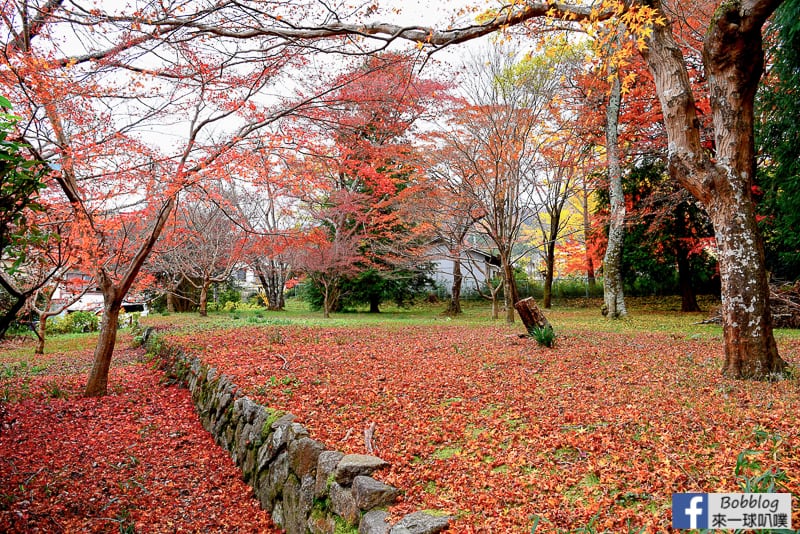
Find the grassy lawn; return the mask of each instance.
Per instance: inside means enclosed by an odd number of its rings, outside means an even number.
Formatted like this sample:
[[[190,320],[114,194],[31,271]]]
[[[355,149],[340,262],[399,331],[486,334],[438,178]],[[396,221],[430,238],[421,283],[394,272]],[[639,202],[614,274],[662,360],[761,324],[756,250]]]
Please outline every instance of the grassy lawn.
[[[797,379],[772,383],[738,382],[720,377],[722,352],[720,327],[700,323],[706,314],[679,314],[675,300],[630,301],[631,319],[610,322],[599,315],[599,301],[562,303],[547,313],[558,334],[555,348],[549,350],[518,336],[523,327],[491,320],[485,303],[469,304],[463,317],[451,319],[438,315],[443,306],[421,306],[406,310],[387,308],[382,314],[344,313],[327,320],[293,302],[287,311],[234,310],[205,318],[184,314],[147,317],[143,324],[173,329],[163,335],[230,375],[251,396],[268,405],[293,412],[316,439],[345,452],[365,452],[364,429],[374,424],[377,454],[393,465],[381,478],[405,491],[392,513],[396,516],[420,509],[442,509],[454,515],[452,532],[529,532],[537,520],[539,532],[568,532],[587,527],[597,532],[668,531],[672,492],[738,492],[745,482],[776,468],[785,472],[784,488],[799,496],[800,452],[797,447],[800,394]],[[54,338],[45,357],[32,357],[32,345],[12,341],[0,348],[0,359],[7,410],[20,420],[28,416],[21,407],[32,400],[69,407],[98,402],[78,398],[89,362],[85,354],[91,337]],[[147,373],[155,372],[133,358],[118,357],[111,380],[114,400],[132,404],[150,387],[154,396],[166,389]],[[778,331],[780,353],[796,367],[800,361],[800,335],[795,331]],[[3,487],[7,504],[0,507],[6,519],[22,499],[14,488]],[[143,502],[126,508],[135,526],[150,522]],[[24,428],[11,426],[0,437],[0,448],[8,447]],[[194,485],[179,491],[200,498],[207,489]],[[32,466],[52,463],[46,452],[40,451]],[[140,429],[147,423],[140,418],[124,424]],[[247,491],[234,490],[232,494],[245,501]],[[188,408],[180,416],[194,420]]]

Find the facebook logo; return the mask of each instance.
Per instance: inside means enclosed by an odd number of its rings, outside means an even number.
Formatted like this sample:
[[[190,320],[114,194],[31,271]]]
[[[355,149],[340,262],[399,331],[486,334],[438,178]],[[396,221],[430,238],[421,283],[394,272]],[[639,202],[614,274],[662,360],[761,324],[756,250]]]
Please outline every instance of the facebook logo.
[[[672,498],[673,529],[718,529],[733,530],[742,529],[779,530],[791,530],[791,505],[792,493],[673,493]]]
[[[672,495],[672,517],[673,521],[672,526],[676,529],[696,529],[709,528],[709,509],[708,494],[702,493],[676,493]]]

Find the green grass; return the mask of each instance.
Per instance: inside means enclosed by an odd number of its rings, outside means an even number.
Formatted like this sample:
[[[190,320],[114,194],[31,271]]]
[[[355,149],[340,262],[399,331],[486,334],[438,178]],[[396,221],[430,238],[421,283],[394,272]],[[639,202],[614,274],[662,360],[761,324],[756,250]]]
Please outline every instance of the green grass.
[[[432,455],[433,458],[439,460],[446,460],[451,458],[456,455],[461,453],[461,448],[456,446],[446,446],[435,451]]]
[[[446,317],[442,315],[446,304],[419,303],[404,309],[387,303],[381,307],[381,313],[368,313],[367,308],[341,313],[333,313],[330,319],[323,318],[322,313],[310,310],[307,304],[297,299],[289,299],[285,311],[275,312],[263,309],[253,310],[237,310],[233,312],[211,312],[204,318],[195,313],[177,313],[166,315],[152,315],[142,320],[143,325],[167,325],[193,329],[229,328],[246,325],[280,326],[285,325],[340,327],[367,326],[374,323],[391,328],[440,322],[470,325],[502,325],[505,319],[492,320],[489,301],[463,301],[462,306],[464,313],[456,317]],[[680,301],[678,297],[654,298],[627,298],[629,317],[618,320],[611,320],[601,316],[600,309],[603,302],[599,299],[564,299],[555,302],[552,309],[544,311],[557,333],[566,329],[589,330],[608,332],[637,333],[643,331],[667,332],[689,336],[698,335],[706,338],[722,335],[719,326],[697,324],[706,318],[709,310],[719,304],[713,298],[700,298],[704,312],[688,314],[680,313]],[[525,332],[518,318],[514,325],[509,325],[509,330],[521,333]]]

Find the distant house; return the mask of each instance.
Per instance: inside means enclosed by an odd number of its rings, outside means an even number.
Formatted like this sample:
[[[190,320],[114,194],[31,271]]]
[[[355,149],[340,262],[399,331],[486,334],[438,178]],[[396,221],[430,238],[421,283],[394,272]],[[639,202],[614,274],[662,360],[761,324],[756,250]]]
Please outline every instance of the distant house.
[[[255,271],[249,266],[245,265],[232,270],[230,281],[239,291],[242,300],[246,300],[253,295],[258,294],[261,288],[261,283]]]
[[[494,278],[500,274],[500,261],[497,257],[482,251],[472,248],[461,251],[461,271],[463,276],[462,291],[467,292],[474,291],[479,287],[486,287],[486,281]],[[454,259],[448,248],[444,242],[436,242],[432,245],[430,256],[433,267],[433,277],[436,283],[449,294],[453,283],[453,271]]]
[[[85,284],[92,280],[92,276],[74,270],[66,275],[67,284],[57,286],[52,299],[51,309],[56,309],[73,299],[76,294],[66,287],[85,287]],[[99,287],[93,286],[75,302],[66,308],[66,314],[79,311],[101,314],[104,309],[104,302],[102,292]],[[122,307],[125,312],[140,312],[146,315],[149,311],[146,300],[136,295],[129,295],[123,302]]]

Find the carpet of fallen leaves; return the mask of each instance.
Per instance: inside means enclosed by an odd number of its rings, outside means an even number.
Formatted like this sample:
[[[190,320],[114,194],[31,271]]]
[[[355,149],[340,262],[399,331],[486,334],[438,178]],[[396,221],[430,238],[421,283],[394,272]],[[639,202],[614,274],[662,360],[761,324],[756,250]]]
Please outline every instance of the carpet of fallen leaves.
[[[79,396],[90,366],[94,339],[84,341],[88,348],[27,360],[7,356],[11,344],[0,345],[0,392],[8,402],[0,402],[0,532],[143,532],[151,533],[168,532],[274,532],[267,514],[261,511],[250,490],[241,480],[239,471],[200,425],[187,390],[163,384],[163,374],[140,361],[144,351],[121,348],[115,353],[110,379],[110,395],[96,400]]]
[[[227,373],[254,399],[294,413],[316,439],[345,452],[365,453],[364,430],[374,424],[376,453],[393,464],[380,478],[405,490],[401,502],[391,510],[394,516],[420,509],[441,509],[454,514],[453,532],[529,532],[537,516],[541,533],[592,526],[598,531],[629,532],[629,527],[651,532],[669,531],[672,492],[739,492],[743,480],[733,475],[738,455],[746,450],[759,451],[748,458],[761,464],[743,473],[752,477],[772,467],[787,472],[786,489],[800,496],[800,411],[800,388],[796,380],[773,383],[735,381],[721,377],[721,338],[670,333],[621,333],[573,331],[560,335],[555,349],[546,349],[495,326],[465,326],[441,322],[431,326],[313,327],[277,326],[172,334],[169,339]],[[783,357],[798,367],[799,340],[780,341]],[[792,524],[800,525],[800,514],[795,510]]]

